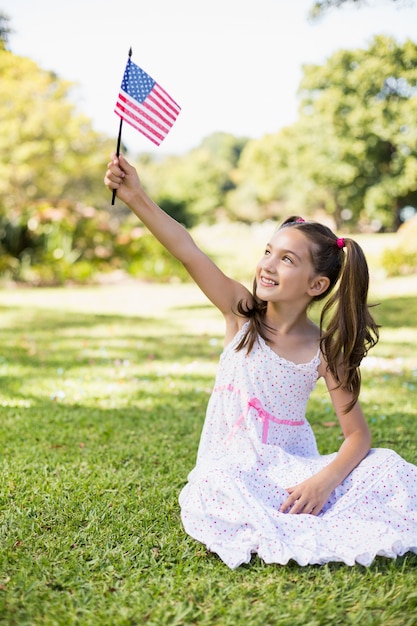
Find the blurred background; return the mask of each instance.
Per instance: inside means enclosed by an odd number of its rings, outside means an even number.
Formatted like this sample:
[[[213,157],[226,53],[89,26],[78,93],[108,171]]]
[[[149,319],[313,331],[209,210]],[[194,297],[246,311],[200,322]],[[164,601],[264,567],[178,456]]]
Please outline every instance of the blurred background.
[[[119,121],[113,110],[130,46],[133,50],[132,60],[157,80],[183,108],[178,119],[159,149],[125,124],[123,130],[123,151],[139,169],[144,185],[157,203],[191,230],[200,243],[221,262],[228,249],[230,266],[237,278],[250,280],[254,266],[242,269],[240,259],[254,258],[275,225],[292,213],[324,221],[341,234],[354,234],[362,243],[380,277],[415,276],[417,267],[417,129],[416,125],[417,77],[416,3],[411,0],[303,0],[213,1],[196,3],[188,0],[125,1],[122,5],[103,0],[74,0],[64,6],[51,0],[0,0],[0,105],[2,129],[0,136],[0,284],[43,286],[94,283],[131,276],[166,281],[185,281],[187,276],[119,202],[111,206],[111,198],[102,181],[109,155],[115,150]]]

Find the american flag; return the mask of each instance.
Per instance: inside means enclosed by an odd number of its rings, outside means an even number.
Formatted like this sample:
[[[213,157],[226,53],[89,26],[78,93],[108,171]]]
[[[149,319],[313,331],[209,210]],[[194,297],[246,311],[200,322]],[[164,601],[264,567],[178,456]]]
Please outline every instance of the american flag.
[[[127,63],[115,108],[115,113],[157,145],[161,143],[174,123],[180,111],[180,107],[159,84],[129,58]]]

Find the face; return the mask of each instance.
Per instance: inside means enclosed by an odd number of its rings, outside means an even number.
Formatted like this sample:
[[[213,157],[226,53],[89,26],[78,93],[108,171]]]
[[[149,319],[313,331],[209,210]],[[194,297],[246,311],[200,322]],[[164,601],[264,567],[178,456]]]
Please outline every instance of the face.
[[[306,300],[310,300],[315,294],[309,292],[314,282],[315,273],[311,258],[309,241],[299,229],[288,227],[274,233],[266,247],[264,254],[257,266],[256,273],[256,295],[262,300],[272,302]]]

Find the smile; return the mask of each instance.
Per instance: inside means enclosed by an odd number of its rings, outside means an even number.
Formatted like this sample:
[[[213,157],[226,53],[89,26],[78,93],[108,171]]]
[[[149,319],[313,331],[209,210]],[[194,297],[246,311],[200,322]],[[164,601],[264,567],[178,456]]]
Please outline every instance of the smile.
[[[270,286],[277,286],[278,284],[278,283],[272,280],[262,276],[260,280],[263,285]]]

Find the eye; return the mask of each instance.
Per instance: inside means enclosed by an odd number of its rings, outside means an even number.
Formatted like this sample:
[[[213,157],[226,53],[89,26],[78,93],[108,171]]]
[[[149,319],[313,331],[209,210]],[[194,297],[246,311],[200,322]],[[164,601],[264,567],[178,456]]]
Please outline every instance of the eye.
[[[293,264],[293,260],[288,255],[284,255],[286,256],[283,256],[283,261],[286,263]]]
[[[268,249],[266,249],[264,253],[265,257],[266,256],[270,255],[270,250]]]

